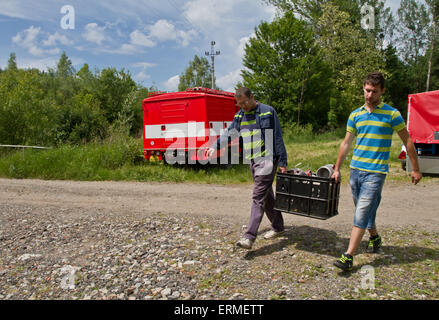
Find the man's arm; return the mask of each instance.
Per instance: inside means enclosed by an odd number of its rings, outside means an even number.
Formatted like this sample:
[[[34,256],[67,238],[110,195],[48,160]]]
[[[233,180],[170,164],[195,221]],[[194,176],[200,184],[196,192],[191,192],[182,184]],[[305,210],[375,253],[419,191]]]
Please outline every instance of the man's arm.
[[[399,131],[398,130],[398,134],[405,146],[412,165],[411,179],[412,181],[415,185],[421,180],[422,176],[421,172],[419,170],[419,166],[418,159],[416,151],[416,149],[412,140],[411,139],[406,127],[405,127]]]
[[[238,125],[238,114],[236,114],[234,119],[230,126],[226,129],[223,133],[206,151],[206,157],[210,158],[213,154],[213,153],[219,149],[225,147],[223,146],[227,144],[229,138],[229,136],[232,140],[238,136],[239,136],[239,133],[237,129]]]
[[[343,163],[351,148],[352,143],[355,137],[355,136],[352,132],[347,131],[344,139],[340,146],[336,164],[335,166],[333,175],[330,177],[336,180],[336,182],[340,181],[341,179],[340,169]]]

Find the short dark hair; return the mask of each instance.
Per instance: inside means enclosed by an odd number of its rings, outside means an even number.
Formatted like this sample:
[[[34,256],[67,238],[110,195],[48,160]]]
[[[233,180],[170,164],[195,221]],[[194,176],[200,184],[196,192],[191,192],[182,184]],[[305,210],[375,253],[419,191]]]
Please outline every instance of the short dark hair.
[[[381,72],[372,72],[366,76],[366,78],[364,82],[364,85],[369,84],[375,86],[376,86],[380,85],[383,90],[385,87],[385,81],[384,77]]]
[[[239,87],[235,92],[235,97],[242,97],[244,94],[247,98],[251,98],[252,94],[253,94],[251,90],[249,88],[245,87]]]

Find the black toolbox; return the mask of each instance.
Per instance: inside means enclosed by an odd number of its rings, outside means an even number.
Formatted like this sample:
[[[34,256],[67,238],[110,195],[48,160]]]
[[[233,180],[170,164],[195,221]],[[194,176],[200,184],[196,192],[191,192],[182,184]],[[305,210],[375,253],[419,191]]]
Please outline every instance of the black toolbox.
[[[276,194],[275,209],[283,212],[320,219],[327,219],[338,214],[338,208],[340,184],[333,179],[314,176],[297,175],[290,173],[279,173],[278,171],[276,181]]]

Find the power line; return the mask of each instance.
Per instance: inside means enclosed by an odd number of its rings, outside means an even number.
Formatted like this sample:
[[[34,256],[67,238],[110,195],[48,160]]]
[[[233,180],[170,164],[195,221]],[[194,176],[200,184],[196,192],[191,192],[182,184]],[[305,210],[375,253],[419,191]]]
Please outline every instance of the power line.
[[[211,72],[212,81],[211,83],[212,89],[215,89],[215,85],[214,66],[214,59],[216,55],[220,55],[220,51],[214,51],[215,41],[211,41],[211,50],[210,52],[206,51],[205,54],[206,56],[210,56],[212,61]]]

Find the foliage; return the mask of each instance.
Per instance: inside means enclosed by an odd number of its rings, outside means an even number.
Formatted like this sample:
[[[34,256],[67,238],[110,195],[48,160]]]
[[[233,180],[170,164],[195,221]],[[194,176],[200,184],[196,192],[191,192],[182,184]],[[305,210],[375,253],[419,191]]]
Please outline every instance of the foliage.
[[[12,71],[16,71],[17,69],[16,57],[15,53],[11,53],[10,56],[9,60],[8,61],[8,65],[7,69]]]
[[[143,159],[141,139],[124,136],[113,135],[100,142],[91,142],[85,145],[62,145],[49,150],[21,150],[7,154],[0,154],[0,177],[17,178],[31,178],[65,180],[104,180],[189,182],[200,183],[251,183],[252,179],[247,165],[236,165],[230,169],[226,169],[217,165],[206,166],[172,166],[166,165],[161,162],[147,161]],[[343,128],[321,134],[312,133],[312,128],[305,126],[299,128],[292,126],[284,129],[285,141],[289,163],[288,168],[296,166],[306,169],[310,169],[314,172],[321,166],[328,163],[335,163],[339,146],[345,133]],[[400,141],[395,133],[391,151],[390,164],[392,172],[387,179],[408,181],[406,174],[401,168],[400,162],[397,157],[400,151]],[[348,177],[351,152],[342,167],[342,176]],[[429,178],[423,177],[427,182]]]
[[[344,123],[352,110],[360,106],[363,102],[362,92],[361,90],[366,74],[375,71],[380,71],[386,74],[384,67],[384,58],[381,51],[377,50],[374,39],[365,34],[352,24],[349,13],[340,10],[335,6],[331,4],[327,4],[323,6],[323,13],[318,21],[317,28],[319,32],[319,36],[317,41],[324,53],[325,58],[332,67],[335,74],[335,81],[333,98],[335,98],[335,102],[331,107],[331,114],[334,118],[330,124],[335,127]]]
[[[5,144],[46,144],[54,141],[56,130],[55,116],[55,111],[52,104],[48,101],[37,70],[8,70],[1,74],[0,85],[0,141]]]
[[[203,57],[199,57],[195,55],[193,60],[189,64],[189,65],[181,75],[178,88],[179,91],[184,91],[188,88],[193,87],[202,87],[211,88],[212,86],[211,69],[207,58]]]
[[[77,73],[73,67],[71,61],[63,51],[55,70],[51,69],[45,72],[34,69],[25,70],[17,69],[15,53],[10,55],[8,67],[5,71],[0,73],[0,143],[5,144],[13,144],[53,146],[65,143],[80,144],[96,140],[100,141],[106,138],[110,132],[110,126],[119,126],[122,122],[126,133],[139,136],[142,125],[142,100],[147,97],[148,89],[136,85],[127,71],[110,68],[92,73],[86,63]]]
[[[293,14],[312,28],[316,45],[324,56],[323,61],[332,68],[331,94],[328,100],[330,108],[326,118],[331,128],[343,126],[350,111],[363,103],[361,87],[366,74],[373,71],[381,71],[386,77],[386,91],[384,101],[398,108],[405,116],[407,108],[407,94],[439,89],[439,55],[437,26],[439,14],[439,0],[426,0],[425,4],[419,0],[402,0],[395,18],[389,7],[385,7],[385,2],[378,0],[262,0],[266,3],[276,6],[280,11],[282,16]],[[366,12],[360,12],[364,5],[368,5],[374,9],[375,27],[368,30],[362,29],[361,22]],[[305,119],[302,123],[312,123],[315,131],[325,128]],[[325,104],[317,109],[319,115],[328,108]],[[300,85],[300,79],[293,79],[292,87]]]
[[[114,68],[108,68],[101,71],[99,75],[99,80],[96,84],[95,93],[97,97],[101,102],[102,108],[107,121],[111,123],[116,120],[119,111],[129,93],[136,88],[135,82],[131,79],[130,75],[123,70],[118,71]]]
[[[398,16],[399,20],[398,27],[400,34],[399,43],[401,44],[400,49],[403,58],[407,63],[414,62],[416,63],[425,51],[427,40],[428,24],[429,22],[427,10],[423,4],[419,4],[416,0],[401,0],[400,8],[398,10]]]
[[[405,118],[407,114],[408,95],[413,92],[411,90],[410,75],[407,69],[402,60],[398,57],[396,48],[392,46],[388,46],[384,51],[385,61],[385,68],[391,75],[386,81],[386,91],[384,95],[384,101],[389,104],[397,108]]]
[[[292,12],[306,21],[314,28],[316,28],[318,21],[326,11],[325,6],[336,6],[341,11],[349,14],[349,19],[351,24],[357,27],[359,31],[366,32],[359,28],[362,17],[361,9],[364,4],[374,8],[375,14],[375,28],[368,31],[378,43],[382,37],[392,37],[394,20],[390,8],[385,8],[384,1],[380,0],[296,0],[264,0],[264,2],[274,5],[284,12]],[[315,30],[317,35],[318,37],[318,30]]]
[[[439,89],[439,36],[437,30],[439,15],[439,0],[402,0],[395,19],[383,0],[261,0],[277,7],[280,11],[271,23],[261,21],[245,48],[243,78],[239,85],[246,85],[254,91],[258,100],[275,107],[288,137],[292,137],[302,132],[321,132],[345,126],[346,118],[351,110],[363,103],[362,86],[365,75],[372,71],[382,71],[386,77],[386,90],[384,101],[396,107],[406,116],[408,94]],[[104,141],[111,136],[141,136],[142,126],[142,101],[153,88],[145,88],[136,84],[127,71],[108,68],[92,71],[86,63],[77,71],[64,51],[55,68],[44,71],[33,69],[18,69],[16,53],[11,53],[6,67],[0,71],[0,144],[25,144],[54,146]],[[206,58],[195,55],[180,77],[179,90],[197,86],[211,87],[211,72],[209,62]],[[375,29],[365,31],[360,24],[363,14],[360,10],[365,3],[375,9]]]
[[[292,13],[287,13],[282,17],[277,19],[271,23],[263,22],[255,29],[255,37],[251,38],[245,49],[243,63],[246,69],[242,71],[243,84],[251,88],[259,101],[273,106],[277,110],[282,122],[286,125],[305,123],[310,123],[314,126],[319,127],[326,125],[327,121],[326,115],[329,110],[329,97],[331,85],[331,71],[329,67],[323,60],[321,51],[315,45],[311,28],[303,21],[296,19]]]

